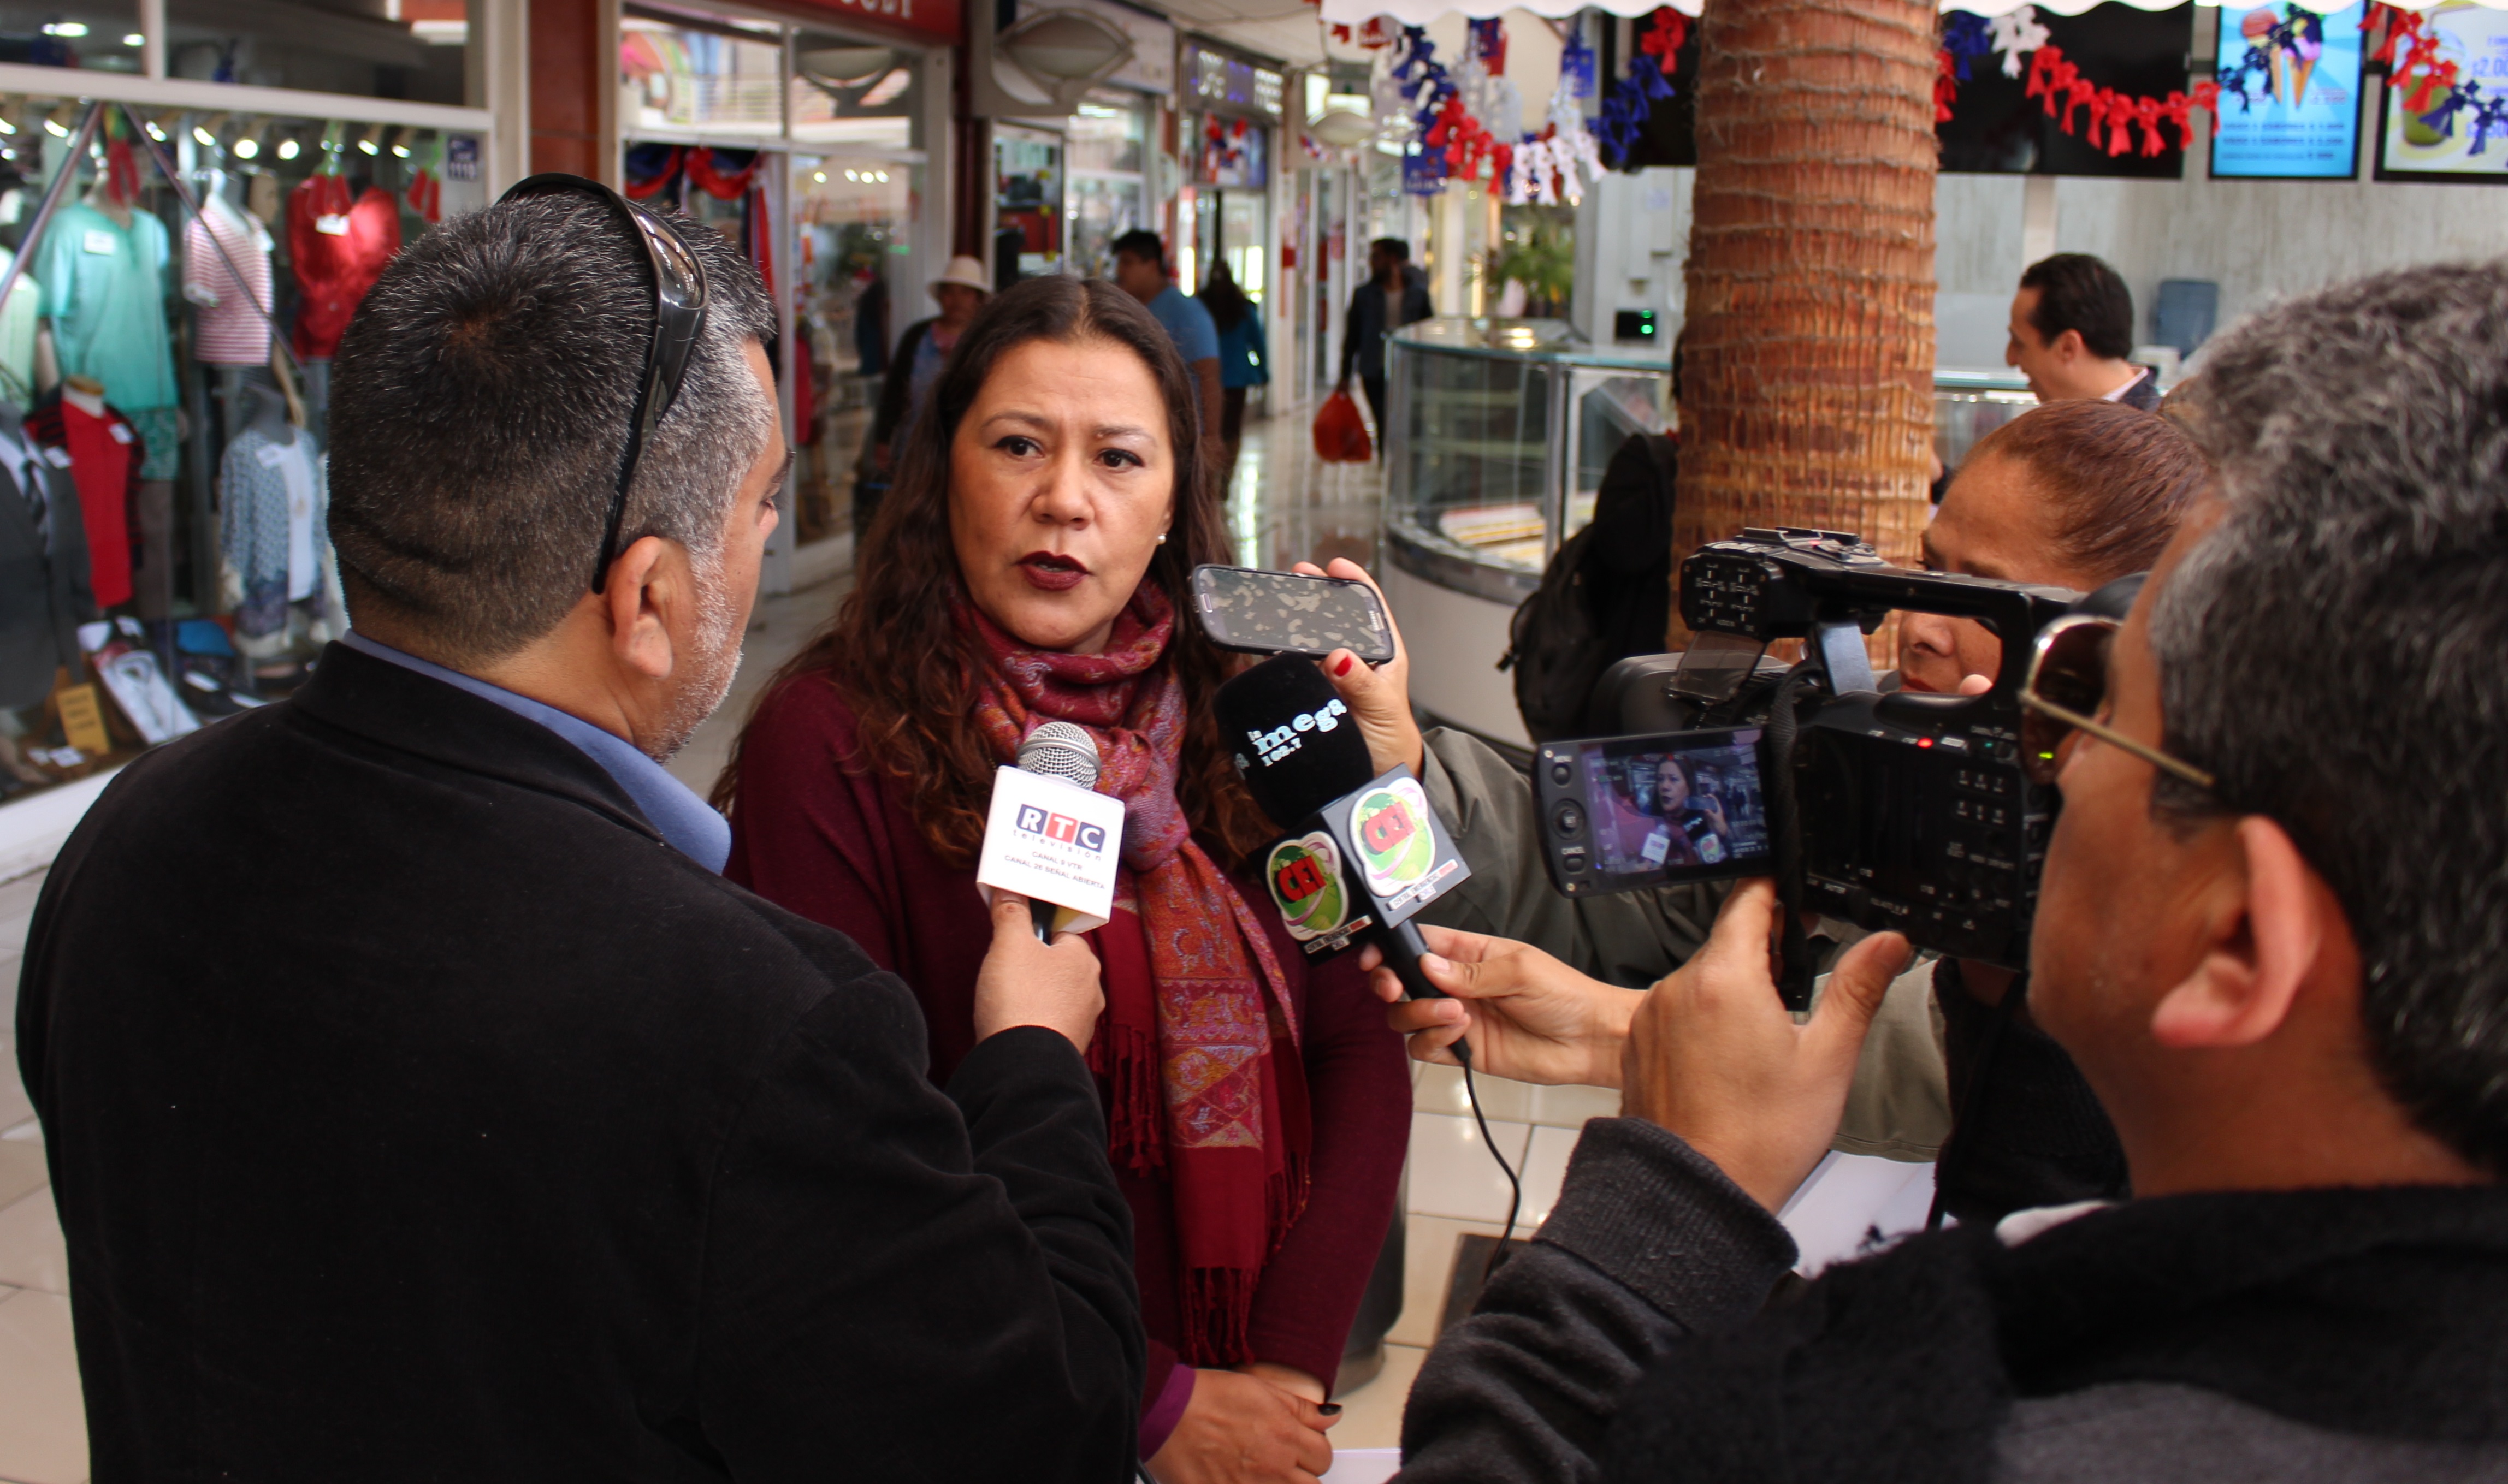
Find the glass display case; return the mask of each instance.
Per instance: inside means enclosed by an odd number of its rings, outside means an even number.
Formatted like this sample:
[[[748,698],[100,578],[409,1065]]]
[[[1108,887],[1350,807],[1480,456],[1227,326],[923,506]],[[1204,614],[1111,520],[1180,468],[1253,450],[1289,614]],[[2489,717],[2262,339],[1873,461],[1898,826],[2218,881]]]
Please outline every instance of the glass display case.
[[[1528,745],[1507,674],[1494,667],[1509,645],[1508,623],[1561,545],[1590,522],[1603,472],[1631,432],[1662,432],[1673,417],[1669,355],[1660,346],[1597,346],[1557,320],[1480,320],[1452,317],[1424,321],[1395,333],[1388,357],[1383,585],[1412,655],[1412,699],[1430,719],[1460,725],[1498,742]],[[1978,439],[2037,404],[2021,376],[2006,369],[1942,369],[1935,379],[1936,448],[1945,469],[1956,469]]]
[[[1664,431],[1671,394],[1668,357],[1658,348],[1593,346],[1558,320],[1479,320],[1452,317],[1420,322],[1396,333],[1388,359],[1387,535],[1394,561],[1432,581],[1510,604],[1534,591],[1550,554],[1590,521],[1601,477],[1611,456],[1631,433]]]
[[[1935,402],[1936,452],[1945,470],[1957,470],[1975,442],[1998,427],[2039,404],[2035,395],[2028,391],[2026,380],[2017,371],[2006,369],[1988,371],[1937,368],[1935,375]]]

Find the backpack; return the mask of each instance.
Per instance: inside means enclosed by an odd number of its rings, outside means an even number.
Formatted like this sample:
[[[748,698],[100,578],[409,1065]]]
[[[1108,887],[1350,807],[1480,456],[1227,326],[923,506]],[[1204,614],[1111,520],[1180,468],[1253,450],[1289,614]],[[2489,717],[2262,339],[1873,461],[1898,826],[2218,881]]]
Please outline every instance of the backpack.
[[[1510,621],[1510,646],[1496,668],[1512,671],[1513,691],[1528,734],[1537,742],[1595,733],[1587,711],[1597,681],[1620,658],[1660,651],[1670,620],[1671,524],[1678,452],[1678,435],[1633,434],[1613,455],[1599,489],[1594,519],[1555,553],[1535,593],[1521,604]]]

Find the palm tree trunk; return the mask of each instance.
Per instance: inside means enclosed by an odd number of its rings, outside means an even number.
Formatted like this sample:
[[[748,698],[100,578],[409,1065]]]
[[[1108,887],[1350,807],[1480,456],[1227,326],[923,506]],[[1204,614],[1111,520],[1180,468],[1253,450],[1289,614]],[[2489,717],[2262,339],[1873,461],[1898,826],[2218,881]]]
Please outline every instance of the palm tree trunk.
[[[1675,557],[1751,525],[1817,526],[1861,533],[1896,562],[1916,559],[1932,477],[1936,140],[1932,106],[1936,23],[1933,5],[1905,0],[1709,0],[1703,18],[1695,116],[1699,151],[1680,352],[1682,448],[1674,528]],[[1685,642],[1676,609],[1673,644]]]

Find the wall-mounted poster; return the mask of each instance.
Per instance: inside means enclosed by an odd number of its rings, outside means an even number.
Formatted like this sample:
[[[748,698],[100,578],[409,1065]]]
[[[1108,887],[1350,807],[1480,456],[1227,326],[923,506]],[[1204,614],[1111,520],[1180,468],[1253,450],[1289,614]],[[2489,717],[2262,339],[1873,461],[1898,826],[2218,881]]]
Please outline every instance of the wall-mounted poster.
[[[2440,40],[2439,59],[2456,64],[2455,84],[2427,93],[2419,110],[2407,107],[2412,86],[2389,83],[2382,90],[2376,176],[2381,180],[2482,184],[2508,184],[2508,13],[2472,4],[2449,3],[2424,13],[2425,22]]]
[[[2219,8],[2218,78],[2221,86],[2219,130],[2211,144],[2210,174],[2215,178],[2352,179],[2357,176],[2362,5],[2355,3],[2336,12],[2315,12],[2290,0],[2249,7],[2232,0]]]

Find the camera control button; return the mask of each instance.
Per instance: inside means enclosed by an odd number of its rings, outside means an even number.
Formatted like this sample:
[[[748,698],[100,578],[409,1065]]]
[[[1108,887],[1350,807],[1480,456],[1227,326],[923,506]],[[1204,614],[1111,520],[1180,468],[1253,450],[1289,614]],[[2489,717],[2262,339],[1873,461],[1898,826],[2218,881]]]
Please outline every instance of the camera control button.
[[[1572,801],[1565,801],[1555,808],[1552,814],[1553,829],[1562,837],[1574,838],[1583,834],[1585,822],[1582,809]]]
[[[1571,782],[1573,776],[1573,766],[1569,763],[1562,759],[1553,763],[1550,770],[1551,779],[1555,785],[1565,786]]]

